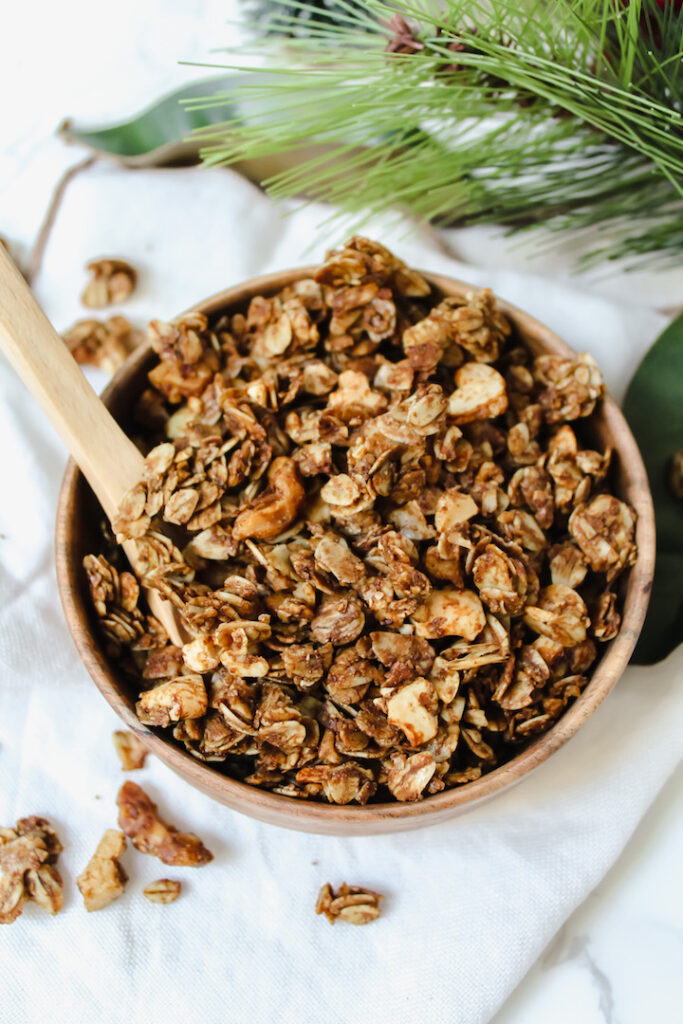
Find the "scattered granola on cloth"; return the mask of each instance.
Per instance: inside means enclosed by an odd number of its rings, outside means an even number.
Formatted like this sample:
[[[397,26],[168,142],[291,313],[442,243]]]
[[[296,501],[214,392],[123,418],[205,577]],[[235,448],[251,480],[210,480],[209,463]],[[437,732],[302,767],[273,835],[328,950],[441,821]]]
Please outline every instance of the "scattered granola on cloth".
[[[119,897],[124,891],[129,876],[118,860],[126,849],[126,839],[123,832],[113,829],[107,829],[104,834],[87,866],[77,879],[77,885],[82,895],[86,910],[90,912],[104,908]]]
[[[316,914],[324,914],[332,925],[338,919],[354,925],[364,925],[370,923],[378,918],[381,912],[379,903],[383,899],[382,895],[373,891],[343,883],[335,894],[330,884],[326,883],[320,889],[316,903]]]
[[[164,904],[175,902],[178,898],[181,891],[181,885],[180,881],[168,879],[159,879],[147,885],[143,890],[143,894],[150,902]]]
[[[198,837],[192,833],[183,833],[167,823],[158,815],[158,808],[140,786],[127,780],[120,788],[117,799],[119,810],[119,826],[138,851],[158,857],[163,863],[178,866],[200,866],[211,861],[214,857]]]
[[[134,733],[127,730],[116,730],[113,734],[112,739],[121,764],[122,771],[130,771],[142,769],[149,753],[148,749]]]
[[[91,279],[87,284],[82,294],[81,299],[83,305],[90,308],[103,308],[113,304],[121,303],[131,295],[135,289],[137,281],[137,272],[130,264],[123,260],[110,258],[103,258],[88,263],[86,268],[91,275]]]
[[[113,374],[143,339],[143,333],[135,329],[126,317],[115,315],[106,320],[88,319],[79,321],[63,334],[63,339],[78,364],[93,366]]]
[[[63,908],[62,878],[56,864],[63,847],[56,833],[47,820],[36,816],[31,816],[17,821],[14,828],[0,828],[0,924],[11,924],[21,914],[26,901],[33,901],[53,916]]]
[[[128,677],[142,724],[166,730],[200,760],[221,764],[232,776],[282,795],[341,803],[417,799],[468,783],[515,756],[526,742],[548,729],[586,686],[601,643],[619,631],[619,577],[635,559],[635,513],[609,491],[610,451],[593,450],[586,424],[605,390],[592,357],[532,356],[488,290],[445,298],[382,246],[358,236],[328,256],[316,274],[211,321],[198,312],[149,327],[158,357],[135,413],[147,445],[145,476],[125,498],[113,526],[117,539],[136,538],[143,558],[139,584],[112,542],[84,562],[108,650]],[[192,640],[175,648],[142,603],[140,586],[157,590],[177,607]]]

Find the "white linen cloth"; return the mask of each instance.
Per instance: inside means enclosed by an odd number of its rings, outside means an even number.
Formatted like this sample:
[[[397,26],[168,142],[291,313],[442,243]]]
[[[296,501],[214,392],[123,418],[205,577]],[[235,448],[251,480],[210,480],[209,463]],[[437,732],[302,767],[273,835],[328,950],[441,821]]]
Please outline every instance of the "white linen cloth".
[[[386,837],[325,838],[276,829],[230,811],[192,789],[151,756],[144,771],[122,775],[110,738],[119,721],[100,696],[77,656],[63,619],[53,570],[53,520],[65,455],[61,442],[4,361],[0,361],[0,426],[5,467],[0,505],[0,825],[32,813],[52,820],[64,843],[65,909],[53,919],[31,904],[13,926],[0,929],[0,1020],[5,1024],[178,1023],[189,1019],[207,1024],[423,1024],[482,1024],[490,1019],[566,918],[604,876],[680,758],[683,742],[683,648],[657,668],[631,668],[580,733],[520,785],[450,823]],[[316,260],[344,236],[339,224],[317,233],[322,210],[308,207],[285,217],[257,190],[230,172],[190,170],[132,172],[97,166],[73,182],[60,211],[35,291],[58,330],[86,314],[77,302],[85,259],[119,254],[141,268],[140,289],[121,311],[132,318],[169,317],[212,292],[257,273]],[[574,347],[594,353],[618,399],[641,355],[664,324],[663,318],[637,303],[616,304],[540,277],[462,265],[442,254],[433,235],[374,222],[365,228],[412,264],[489,285],[554,328]],[[130,848],[122,860],[131,877],[124,896],[102,912],[86,914],[75,881],[105,829],[116,825],[115,792],[126,777],[143,785],[173,824],[199,833],[216,858],[203,869],[171,869]],[[364,929],[329,923],[312,912],[318,888],[325,881],[365,885],[386,894],[382,918]],[[182,898],[170,907],[152,905],[142,897],[142,887],[159,876],[182,879]]]

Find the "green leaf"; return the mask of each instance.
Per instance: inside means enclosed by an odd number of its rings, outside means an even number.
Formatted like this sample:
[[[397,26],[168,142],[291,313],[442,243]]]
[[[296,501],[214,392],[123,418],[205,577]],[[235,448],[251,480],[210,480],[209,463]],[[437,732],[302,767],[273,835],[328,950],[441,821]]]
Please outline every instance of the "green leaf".
[[[638,443],[646,465],[655,508],[657,544],[654,584],[646,621],[634,655],[635,662],[649,664],[662,659],[683,640],[683,502],[675,498],[668,485],[668,476],[671,457],[683,446],[683,313],[663,332],[642,361],[629,386],[624,403],[624,412]]]
[[[90,129],[76,128],[69,119],[60,126],[59,133],[67,142],[83,145],[98,155],[109,156],[125,166],[144,167],[199,163],[200,148],[206,145],[207,134],[220,130],[221,137],[229,139],[250,122],[264,124],[270,116],[268,102],[261,90],[271,78],[254,70],[248,77],[242,73],[212,77],[186,86],[164,97],[130,120],[111,126]],[[276,176],[281,177],[296,175],[301,164],[334,162],[336,180],[344,181],[345,167],[328,143],[310,140],[292,149],[260,154],[248,154],[231,162],[231,166],[259,186]],[[373,160],[366,150],[348,144],[344,148],[345,159],[355,163]],[[428,138],[423,132],[414,131],[409,145],[416,145]],[[316,198],[303,187],[295,191],[298,196]],[[388,139],[385,135],[377,137],[380,142]]]
[[[90,129],[82,129],[74,126],[70,120],[64,121],[58,132],[66,141],[79,143],[99,153],[110,155],[129,165],[142,166],[177,160],[198,160],[198,144],[188,138],[195,129],[211,127],[237,114],[222,107],[206,107],[188,109],[183,101],[212,97],[236,87],[241,82],[241,76],[233,74],[208,78],[185,86],[167,95],[131,119],[112,126]]]
[[[252,118],[263,117],[265,104],[255,92],[264,81],[257,71],[249,75],[249,87],[241,91],[237,88],[245,84],[245,76],[240,73],[210,77],[187,85],[165,96],[131,119],[114,125],[89,129],[76,127],[69,119],[60,126],[59,133],[67,142],[83,145],[99,155],[111,157],[126,166],[139,167],[198,163],[202,137],[198,132],[212,130],[219,126],[228,137],[243,123]],[[277,153],[255,158],[248,157],[235,163],[235,169],[258,185],[272,175],[289,172],[301,158],[312,159],[324,148],[311,144],[298,153]]]

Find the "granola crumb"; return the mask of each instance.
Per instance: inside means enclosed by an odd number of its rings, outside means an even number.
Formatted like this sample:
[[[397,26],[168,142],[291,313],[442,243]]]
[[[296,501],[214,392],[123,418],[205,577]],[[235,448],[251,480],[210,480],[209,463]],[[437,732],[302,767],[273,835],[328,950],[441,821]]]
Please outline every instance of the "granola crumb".
[[[149,751],[142,741],[132,732],[125,730],[118,730],[113,733],[113,743],[121,764],[121,770],[130,771],[142,769]]]
[[[171,903],[178,899],[181,891],[181,885],[180,881],[168,879],[159,879],[146,886],[143,890],[143,894],[150,902],[164,904]]]
[[[330,884],[326,883],[321,888],[318,895],[315,909],[317,914],[324,914],[330,923],[334,924],[337,919],[353,925],[363,925],[368,924],[377,919],[381,913],[380,902],[384,897],[380,894],[362,887],[349,886],[344,882],[335,893]]]

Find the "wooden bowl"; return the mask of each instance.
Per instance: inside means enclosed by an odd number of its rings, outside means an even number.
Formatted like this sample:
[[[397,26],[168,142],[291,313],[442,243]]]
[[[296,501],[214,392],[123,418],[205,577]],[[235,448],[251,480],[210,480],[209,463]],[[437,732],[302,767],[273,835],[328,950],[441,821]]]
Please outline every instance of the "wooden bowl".
[[[66,619],[81,658],[98,688],[129,729],[137,733],[154,754],[189,783],[225,805],[269,823],[304,831],[340,835],[379,834],[434,824],[477,805],[520,780],[566,742],[592,714],[618,680],[628,662],[644,620],[652,582],[655,550],[654,515],[647,477],[637,445],[615,401],[607,396],[582,432],[597,446],[613,445],[615,454],[613,476],[616,493],[637,510],[637,562],[620,580],[623,620],[618,636],[602,647],[602,654],[584,691],[549,731],[537,738],[513,759],[475,781],[442,792],[418,802],[336,806],[277,795],[230,778],[211,765],[200,762],[171,739],[140,724],[134,710],[136,694],[104,652],[81,563],[84,554],[98,550],[98,526],[103,514],[74,461],[68,463],[60,493],[56,529],[56,559],[58,583]],[[156,359],[150,346],[142,346],[125,361],[101,397],[124,428],[129,425],[132,406],[145,385],[146,374]],[[242,311],[254,295],[274,293],[297,279],[311,275],[313,268],[301,268],[260,277],[222,292],[197,304],[196,309],[207,314],[225,310]],[[501,301],[500,305],[534,353],[549,352],[571,357],[572,350],[546,327],[516,307]],[[472,286],[442,275],[424,275],[441,294],[460,296]]]

